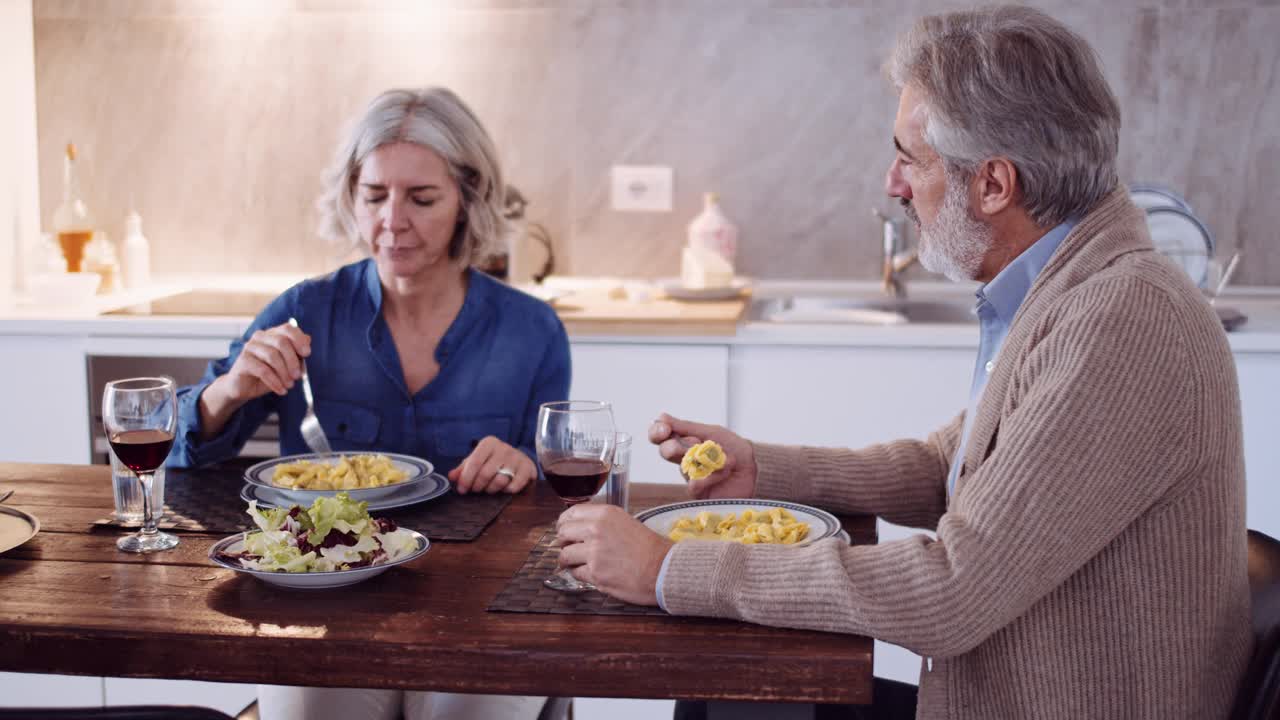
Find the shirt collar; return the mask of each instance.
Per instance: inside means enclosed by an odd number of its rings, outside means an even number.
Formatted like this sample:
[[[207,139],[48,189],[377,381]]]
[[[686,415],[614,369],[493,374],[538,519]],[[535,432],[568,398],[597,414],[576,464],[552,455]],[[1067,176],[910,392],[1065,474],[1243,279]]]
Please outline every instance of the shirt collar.
[[[382,297],[382,291],[380,279],[377,269],[376,263],[373,258],[367,258],[364,267],[365,284],[368,296],[375,310],[375,314],[381,311]]]
[[[439,342],[436,353],[438,358],[448,355],[483,314],[483,310],[488,304],[496,289],[497,281],[469,267],[466,271],[468,277],[467,288],[462,307],[456,317]],[[365,286],[374,311],[371,328],[376,325],[381,315],[382,297],[383,293],[376,263],[373,258],[365,260]]]
[[[986,304],[993,309],[1002,322],[1007,324],[1011,322],[1036,278],[1077,222],[1076,218],[1069,218],[1049,231],[1019,255],[994,278],[976,291],[979,308]]]

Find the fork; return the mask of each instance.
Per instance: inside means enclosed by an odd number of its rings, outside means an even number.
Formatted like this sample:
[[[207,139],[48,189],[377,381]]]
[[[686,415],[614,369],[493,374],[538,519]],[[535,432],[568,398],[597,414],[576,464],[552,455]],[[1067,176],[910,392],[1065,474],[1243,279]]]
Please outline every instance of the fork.
[[[300,431],[305,444],[315,453],[328,454],[332,452],[330,445],[314,410],[314,399],[305,360],[299,358],[302,368],[301,381],[306,404],[306,413],[300,424]],[[295,328],[299,327],[296,318],[290,317],[288,323]]]

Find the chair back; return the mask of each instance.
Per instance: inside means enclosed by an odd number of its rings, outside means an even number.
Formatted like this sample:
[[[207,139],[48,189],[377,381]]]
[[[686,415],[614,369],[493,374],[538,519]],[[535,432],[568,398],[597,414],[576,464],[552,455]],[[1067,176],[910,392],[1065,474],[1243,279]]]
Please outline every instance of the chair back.
[[[573,720],[573,698],[563,697],[548,697],[536,720]]]
[[[1248,570],[1252,604],[1252,624],[1255,641],[1255,648],[1241,685],[1231,716],[1232,720],[1280,720],[1280,541],[1258,531],[1248,529]]]

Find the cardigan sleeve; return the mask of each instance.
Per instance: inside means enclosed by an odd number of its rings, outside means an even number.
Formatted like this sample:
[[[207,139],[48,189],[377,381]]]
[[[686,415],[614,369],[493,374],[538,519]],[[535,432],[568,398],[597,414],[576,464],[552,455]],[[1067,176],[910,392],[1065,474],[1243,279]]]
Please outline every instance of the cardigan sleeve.
[[[1074,293],[1056,324],[1020,360],[1014,380],[1025,390],[1000,419],[999,440],[991,455],[969,475],[938,524],[937,541],[922,535],[880,545],[848,547],[833,538],[802,548],[683,542],[674,547],[664,583],[664,605],[674,614],[732,617],[763,624],[870,635],[936,658],[964,654],[1013,621],[1064,582],[1195,468],[1190,431],[1201,404],[1195,373],[1216,371],[1214,362],[1190,362],[1187,333],[1163,291],[1131,277],[1093,283],[1090,292]]]
[[[904,440],[870,446],[856,451],[842,449],[754,444],[757,467],[757,497],[782,499],[818,506],[840,513],[874,514],[896,524],[932,530],[945,510],[946,502],[945,480],[961,434],[963,414],[922,440]]]

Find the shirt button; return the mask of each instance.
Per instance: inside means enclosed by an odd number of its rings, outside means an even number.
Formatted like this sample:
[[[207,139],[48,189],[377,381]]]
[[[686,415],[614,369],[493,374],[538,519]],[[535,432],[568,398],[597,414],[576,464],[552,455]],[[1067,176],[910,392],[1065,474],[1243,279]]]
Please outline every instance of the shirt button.
[[[994,361],[988,361],[985,365],[985,371],[988,375],[991,373],[994,367]]]

